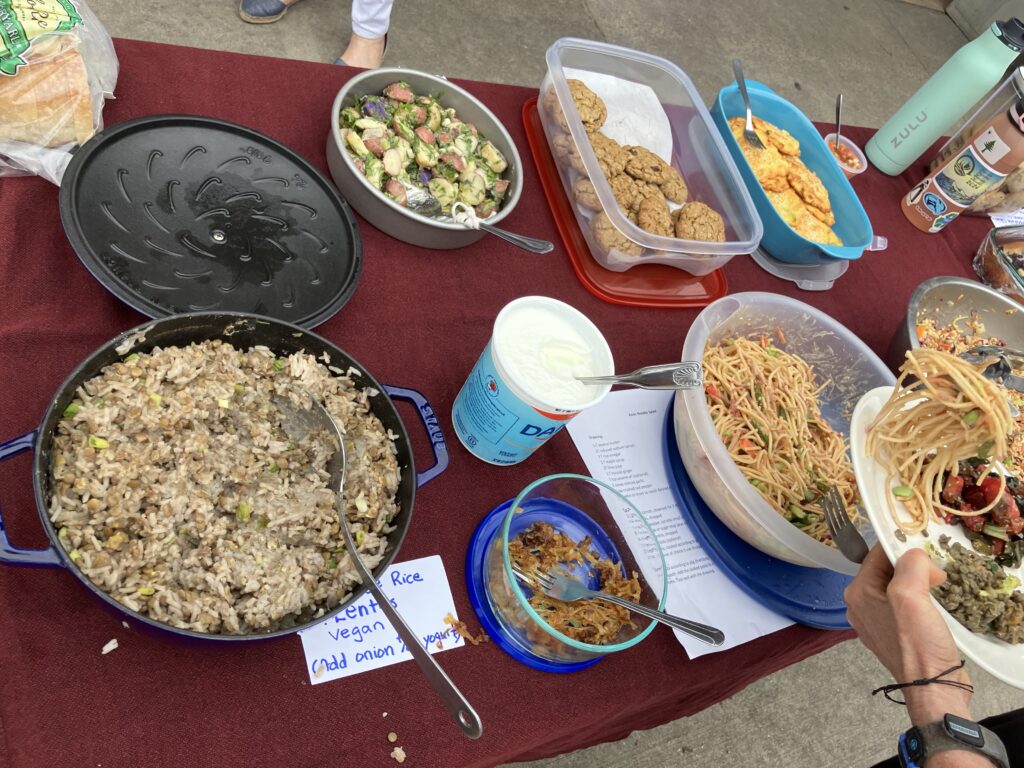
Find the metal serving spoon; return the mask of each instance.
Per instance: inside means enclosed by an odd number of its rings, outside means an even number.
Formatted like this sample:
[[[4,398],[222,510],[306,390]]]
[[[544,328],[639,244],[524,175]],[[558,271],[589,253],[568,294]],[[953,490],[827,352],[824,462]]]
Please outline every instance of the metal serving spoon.
[[[703,374],[701,364],[696,362],[683,362],[671,364],[648,366],[636,370],[628,374],[588,377],[575,377],[582,383],[594,385],[624,385],[647,389],[678,390],[700,388],[703,384]]]
[[[989,365],[981,372],[984,376],[1006,388],[1020,392],[1024,392],[1024,376],[1014,373],[1015,365],[1011,363],[1011,359],[1016,362],[1018,368],[1024,365],[1024,353],[1012,349],[990,345],[978,345],[960,354],[961,358],[975,365],[979,365],[995,357],[996,362]]]
[[[344,489],[346,458],[342,433],[324,406],[314,399],[309,410],[302,409],[283,396],[274,397],[275,405],[283,417],[282,427],[289,438],[299,441],[311,432],[322,430],[337,443],[338,449],[327,464],[331,487],[336,489],[338,514],[345,542],[363,584],[367,586],[378,604],[413,656],[421,671],[437,693],[453,718],[465,735],[472,739],[480,738],[483,730],[481,721],[474,709],[433,657],[423,646],[421,639],[412,631],[389,601],[359,556],[344,511]]]
[[[443,212],[441,202],[428,192],[403,180],[399,179],[406,191],[406,207],[410,210],[425,217],[449,223],[456,222],[453,217]],[[480,229],[495,235],[527,251],[538,254],[545,254],[551,252],[555,246],[549,241],[532,238],[512,233],[494,226],[481,219],[476,219],[477,223]]]
[[[1014,350],[990,345],[978,345],[960,354],[959,357],[977,367],[989,361],[994,357],[997,362],[989,364],[980,371],[984,377],[1006,388],[1019,392],[1024,392],[1024,377],[1013,373],[1013,367],[1008,358],[1013,356],[1020,362],[1024,362],[1024,356]],[[1020,410],[1007,398],[1007,403],[1011,418],[1016,420],[1020,415]]]

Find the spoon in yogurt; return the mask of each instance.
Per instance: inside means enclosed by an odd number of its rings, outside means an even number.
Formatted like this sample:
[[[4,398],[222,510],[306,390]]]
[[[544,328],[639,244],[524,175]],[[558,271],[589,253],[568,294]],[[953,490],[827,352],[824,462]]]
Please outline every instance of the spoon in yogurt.
[[[700,363],[684,361],[680,363],[646,366],[627,374],[585,377],[577,376],[577,380],[590,385],[624,385],[647,389],[666,390],[681,390],[699,388],[703,386],[703,371]]]

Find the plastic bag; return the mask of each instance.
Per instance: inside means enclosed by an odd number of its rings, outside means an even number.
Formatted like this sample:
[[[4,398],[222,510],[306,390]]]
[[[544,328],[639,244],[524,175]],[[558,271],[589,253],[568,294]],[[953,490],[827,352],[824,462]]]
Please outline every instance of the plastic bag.
[[[0,176],[39,175],[59,185],[74,148],[83,143],[102,127],[102,110],[105,99],[112,98],[118,72],[118,62],[110,36],[82,0],[0,0]]]

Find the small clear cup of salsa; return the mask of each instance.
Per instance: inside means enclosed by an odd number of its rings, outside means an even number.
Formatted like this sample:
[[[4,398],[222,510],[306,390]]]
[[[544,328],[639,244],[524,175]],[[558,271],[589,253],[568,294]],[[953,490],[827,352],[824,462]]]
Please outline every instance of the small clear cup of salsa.
[[[837,146],[835,132],[825,136],[825,142],[847,177],[851,178],[863,172],[867,167],[867,160],[862,150],[853,142],[845,136],[841,136]]]

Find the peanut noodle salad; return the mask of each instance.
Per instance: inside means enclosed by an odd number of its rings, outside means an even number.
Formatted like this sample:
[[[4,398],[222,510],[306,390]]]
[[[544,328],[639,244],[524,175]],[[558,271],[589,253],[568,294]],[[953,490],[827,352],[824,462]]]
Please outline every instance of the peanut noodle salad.
[[[708,347],[703,356],[706,401],[716,429],[737,467],[765,500],[790,523],[819,542],[834,546],[824,520],[821,499],[833,484],[837,487],[854,522],[859,520],[857,488],[845,438],[830,426],[821,414],[818,397],[829,383],[816,383],[814,371],[806,361],[781,349],[785,338],[777,331],[779,346],[764,337],[756,340],[736,337]]]
[[[633,573],[629,578],[623,575],[622,566],[606,558],[602,559],[592,550],[590,536],[577,543],[548,523],[538,522],[532,524],[509,542],[509,557],[514,566],[526,574],[538,573],[556,575],[559,568],[570,572],[574,565],[588,567],[597,573],[600,584],[600,591],[640,603],[641,588],[637,574]],[[552,598],[536,588],[529,598],[530,605],[552,628],[577,641],[596,645],[611,644],[624,627],[635,627],[628,609],[601,600],[589,599],[566,602]],[[533,639],[543,641],[550,636],[532,624],[530,629],[538,634]]]

